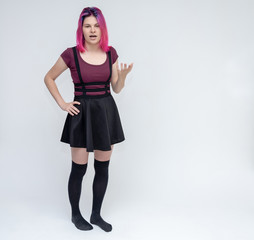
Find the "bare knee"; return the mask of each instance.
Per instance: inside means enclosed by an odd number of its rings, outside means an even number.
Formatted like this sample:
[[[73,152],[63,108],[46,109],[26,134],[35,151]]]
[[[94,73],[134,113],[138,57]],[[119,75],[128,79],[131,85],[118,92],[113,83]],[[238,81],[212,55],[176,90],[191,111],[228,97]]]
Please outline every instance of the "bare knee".
[[[72,161],[73,161],[78,164],[86,164],[88,161],[89,153],[86,148],[81,148],[71,147],[71,149]]]
[[[112,154],[113,148],[114,145],[111,145],[111,149],[112,150],[108,151],[94,150],[94,158],[99,161],[106,161],[110,160]]]

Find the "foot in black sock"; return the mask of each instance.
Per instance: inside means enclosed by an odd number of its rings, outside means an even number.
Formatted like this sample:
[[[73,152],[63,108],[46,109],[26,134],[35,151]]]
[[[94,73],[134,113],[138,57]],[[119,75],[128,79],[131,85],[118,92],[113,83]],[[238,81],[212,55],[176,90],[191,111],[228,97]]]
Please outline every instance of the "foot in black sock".
[[[110,232],[112,229],[112,225],[103,220],[101,216],[98,214],[92,214],[90,218],[90,222],[93,224],[97,225],[98,226],[102,229],[107,232]]]
[[[78,229],[83,230],[92,230],[93,228],[93,226],[85,220],[82,216],[82,215],[79,214],[79,215],[72,216],[72,219],[71,219],[74,224]]]
[[[93,200],[92,213],[90,219],[90,223],[94,224],[98,226],[104,230],[104,231],[109,232],[112,230],[112,226],[108,223],[103,220],[100,214],[103,200],[106,190],[108,182],[108,174],[109,160],[107,161],[99,161],[96,159],[94,159],[94,163],[95,175],[93,183]]]
[[[93,229],[93,226],[84,219],[81,214],[79,207],[79,202],[81,193],[82,181],[84,175],[85,175],[87,167],[87,164],[78,164],[73,161],[72,162],[72,167],[69,179],[68,186],[69,199],[71,204],[72,211],[71,218],[72,221],[78,229],[83,230],[89,230]]]

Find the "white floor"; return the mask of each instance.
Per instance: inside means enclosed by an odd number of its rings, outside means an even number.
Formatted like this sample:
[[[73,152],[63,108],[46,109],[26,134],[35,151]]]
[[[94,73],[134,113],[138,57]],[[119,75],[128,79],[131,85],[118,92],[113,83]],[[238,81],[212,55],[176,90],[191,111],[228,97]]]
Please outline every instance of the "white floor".
[[[108,191],[104,203],[102,212],[104,219],[112,224],[113,230],[108,233],[95,226],[93,230],[89,231],[80,231],[71,223],[69,214],[70,212],[67,197],[60,201],[60,197],[51,196],[49,198],[41,196],[27,196],[27,198],[2,198],[1,202],[1,239],[7,240],[22,239],[26,240],[43,239],[59,239],[63,240],[76,239],[86,239],[137,240],[141,239],[208,240],[254,240],[254,213],[248,204],[243,204],[249,201],[238,202],[233,199],[230,204],[219,202],[213,205],[205,206],[206,203],[200,204],[200,202],[192,203],[193,196],[189,200],[185,199],[185,204],[177,204],[170,202],[165,202],[162,195],[156,199],[153,195],[149,199],[147,195],[143,203],[140,196],[128,200],[110,204],[113,194]],[[89,217],[89,208],[91,201],[89,200],[85,201],[84,194],[88,198],[89,193],[83,193],[81,201],[81,207],[83,215],[88,221]]]
[[[142,150],[133,157],[131,152],[122,153],[120,147],[115,151],[110,163],[108,188],[102,206],[102,217],[112,225],[114,229],[110,232],[105,232],[95,225],[92,231],[83,231],[76,229],[70,219],[70,207],[67,190],[67,186],[71,163],[69,149],[61,146],[61,151],[45,151],[33,150],[22,148],[19,152],[21,156],[29,156],[29,158],[16,158],[16,152],[5,149],[5,155],[1,153],[1,159],[16,159],[16,162],[6,161],[0,161],[0,189],[1,195],[0,202],[0,239],[7,240],[48,240],[59,239],[63,240],[88,239],[132,240],[151,239],[170,240],[254,240],[254,194],[253,190],[254,176],[250,161],[239,160],[232,158],[216,158],[212,156],[192,157],[185,157],[179,153],[177,157],[170,156],[166,158],[153,155],[149,151],[149,156],[143,156],[146,151]],[[90,155],[87,171],[82,184],[82,193],[80,201],[80,209],[85,219],[89,220],[92,202],[92,183],[94,174],[93,163],[93,155]],[[165,150],[163,154],[168,156]]]

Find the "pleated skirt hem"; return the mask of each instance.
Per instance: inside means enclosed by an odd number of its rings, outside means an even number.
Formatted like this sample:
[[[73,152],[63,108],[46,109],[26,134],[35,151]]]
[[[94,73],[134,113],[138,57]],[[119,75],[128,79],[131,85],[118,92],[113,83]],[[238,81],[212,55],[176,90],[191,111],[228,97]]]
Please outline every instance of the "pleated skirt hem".
[[[87,152],[93,152],[94,150],[109,151],[111,150],[111,146],[110,148],[106,147],[98,147],[96,146],[90,149],[91,148],[87,148],[87,146],[83,145],[75,145],[71,144],[68,140],[61,139],[60,141],[62,142],[70,145],[70,147],[85,148],[87,149]],[[112,145],[123,142],[125,139],[124,137],[123,139],[119,139],[119,140],[112,141],[110,145]]]

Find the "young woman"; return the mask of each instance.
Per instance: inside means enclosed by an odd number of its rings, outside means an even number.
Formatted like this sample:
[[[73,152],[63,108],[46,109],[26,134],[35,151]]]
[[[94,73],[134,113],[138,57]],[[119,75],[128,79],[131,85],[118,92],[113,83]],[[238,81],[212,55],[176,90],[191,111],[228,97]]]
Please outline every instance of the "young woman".
[[[110,91],[110,82],[112,88],[115,93],[119,93],[124,87],[126,77],[133,67],[133,62],[129,66],[121,64],[121,70],[118,66],[118,55],[116,51],[112,46],[108,46],[108,36],[106,23],[101,10],[95,7],[87,7],[82,10],[78,22],[78,26],[76,34],[76,46],[67,48],[61,55],[53,67],[49,70],[44,79],[45,83],[51,94],[61,109],[68,112],[63,129],[60,141],[69,144],[71,149],[72,165],[68,185],[68,192],[72,213],[71,220],[79,230],[90,230],[94,228],[91,223],[96,225],[108,232],[112,230],[112,225],[105,221],[101,216],[101,208],[103,199],[106,191],[108,180],[108,168],[114,144],[124,141],[125,139],[117,106]],[[93,197],[92,210],[89,222],[84,219],[79,208],[79,202],[83,177],[86,172],[88,162],[89,152],[94,152],[94,164],[95,174],[93,182]],[[71,102],[65,102],[61,96],[55,83],[56,78],[69,67],[74,85],[74,100]]]

